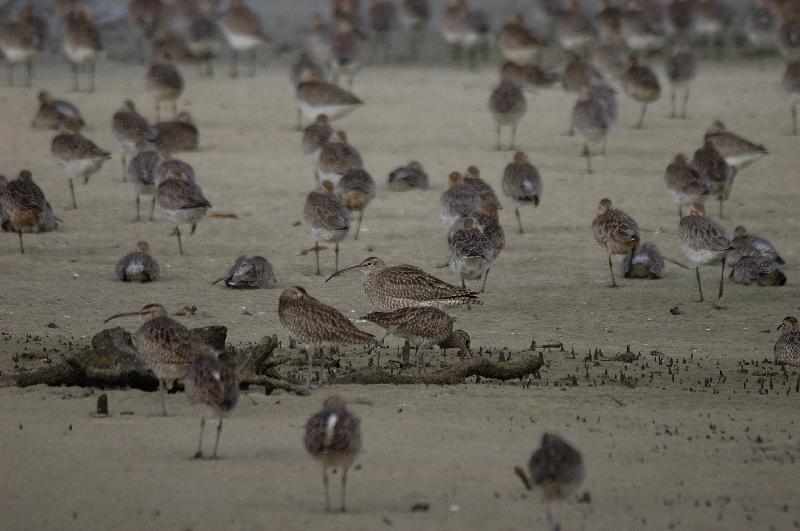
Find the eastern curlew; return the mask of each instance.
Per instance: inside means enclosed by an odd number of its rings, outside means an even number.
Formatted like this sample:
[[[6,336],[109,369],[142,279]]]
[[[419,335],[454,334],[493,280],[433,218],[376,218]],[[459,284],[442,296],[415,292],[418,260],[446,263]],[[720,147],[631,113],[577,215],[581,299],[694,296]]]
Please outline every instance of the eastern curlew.
[[[612,255],[633,255],[639,247],[640,240],[639,229],[635,220],[621,210],[613,208],[611,200],[607,199],[602,199],[597,210],[597,214],[592,223],[593,234],[595,239],[608,255],[608,264],[611,277],[610,287],[616,287],[612,264]]]
[[[137,250],[127,254],[118,261],[115,268],[115,274],[118,280],[129,282],[139,282],[143,283],[158,280],[160,273],[160,268],[157,262],[151,255],[148,243],[144,241],[137,242]]]
[[[715,120],[707,130],[704,136],[704,141],[710,142],[718,152],[725,160],[728,165],[738,170],[742,170],[754,162],[769,154],[768,150],[762,145],[756,144],[746,139],[727,129],[725,125],[719,120]]]

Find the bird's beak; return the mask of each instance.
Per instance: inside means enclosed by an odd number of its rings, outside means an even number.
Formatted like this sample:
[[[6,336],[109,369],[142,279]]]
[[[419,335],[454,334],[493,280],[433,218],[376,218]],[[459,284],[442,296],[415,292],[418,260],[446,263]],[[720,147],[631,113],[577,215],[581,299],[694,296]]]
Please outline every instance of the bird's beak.
[[[223,278],[220,278],[212,283],[212,285],[214,285],[226,279],[226,277],[221,277]]]
[[[777,328],[776,330],[780,330],[784,328],[785,326],[784,322],[783,324],[782,322]]]
[[[133,312],[129,312],[116,314],[108,318],[103,323],[107,323],[112,320],[117,318],[122,317],[137,315],[141,315],[141,311],[137,311]]]
[[[361,266],[360,264],[353,266],[342,269],[335,272],[326,279],[325,282],[327,282],[335,277],[336,277],[344,273],[346,273],[352,271],[362,271]]]

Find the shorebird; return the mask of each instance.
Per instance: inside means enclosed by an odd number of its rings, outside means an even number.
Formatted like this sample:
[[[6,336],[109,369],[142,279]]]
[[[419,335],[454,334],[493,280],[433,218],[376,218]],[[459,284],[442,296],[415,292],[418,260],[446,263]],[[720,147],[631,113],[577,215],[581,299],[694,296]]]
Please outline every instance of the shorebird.
[[[311,21],[306,31],[305,42],[305,48],[309,53],[315,62],[324,65],[328,65],[332,56],[331,47],[332,29],[324,20],[322,15],[318,12],[311,13]]]
[[[333,130],[330,126],[327,115],[321,114],[316,117],[313,122],[306,127],[303,131],[302,142],[302,150],[305,158],[311,162],[313,166],[313,177],[315,182],[318,181],[317,167],[320,154],[324,145],[330,141],[333,134]]]
[[[355,26],[351,22],[341,19],[335,22],[334,30],[334,34],[331,41],[331,57],[329,65],[331,72],[332,83],[338,85],[341,76],[347,76],[347,88],[352,88],[354,78],[360,67],[360,62],[361,42],[364,37],[363,33]]]
[[[474,304],[484,304],[478,298],[478,294],[443,281],[412,265],[387,266],[384,261],[376,257],[369,257],[359,264],[339,270],[326,279],[326,283],[333,278],[348,272],[364,272],[364,288],[368,299],[373,306],[383,311],[390,311],[405,307],[447,307]]]
[[[592,56],[592,61],[598,71],[606,74],[615,79],[621,78],[624,73],[625,68],[631,56],[631,52],[620,36],[604,36],[593,49]]]
[[[241,0],[231,0],[222,20],[221,29],[231,49],[231,70],[230,74],[232,78],[238,77],[238,70],[239,52],[245,53],[249,52],[251,58],[250,77],[255,76],[257,61],[257,47],[271,40],[263,28],[262,22],[259,16]]]
[[[156,191],[156,202],[169,219],[175,224],[175,233],[179,246],[179,254],[183,255],[181,236],[179,224],[191,224],[190,235],[193,235],[199,222],[206,214],[211,205],[204,196],[201,189],[191,177],[173,169],[171,177],[159,182]]]
[[[448,244],[450,252],[449,263],[450,268],[459,275],[462,288],[466,289],[465,280],[477,280],[484,279],[484,284],[494,257],[491,242],[472,216],[464,219],[462,227],[448,237]]]
[[[775,362],[782,365],[788,365],[800,367],[800,326],[796,317],[789,316],[784,318],[783,322],[776,329],[782,331],[774,347],[774,354]]]
[[[307,451],[322,465],[323,482],[325,493],[326,512],[331,512],[329,489],[328,469],[335,469],[341,473],[341,512],[346,512],[346,490],[347,474],[361,448],[361,439],[360,420],[347,409],[347,404],[341,397],[331,396],[324,401],[322,410],[312,416],[307,422],[304,437],[304,444]]]
[[[311,57],[308,52],[301,52],[297,60],[292,66],[290,72],[290,80],[292,87],[296,87],[298,83],[305,79],[315,78],[316,79],[324,79],[324,71]]]
[[[670,262],[687,270],[687,267],[674,259],[662,254],[654,243],[646,242],[639,246],[638,250],[632,255],[627,256],[623,259],[622,268],[625,278],[659,279],[663,276],[665,262]]]
[[[28,3],[17,12],[16,20],[23,24],[30,35],[32,35],[36,42],[40,51],[44,49],[48,35],[49,23],[43,14],[40,14],[32,3]]]
[[[199,145],[199,133],[192,117],[188,112],[183,111],[178,114],[174,120],[157,123],[154,127],[156,134],[154,141],[156,148],[161,152],[170,153],[170,154],[197,150]]]
[[[756,51],[760,52],[774,50],[776,46],[776,36],[778,23],[776,13],[772,4],[772,0],[758,0],[751,5],[746,18],[744,32],[747,39],[751,47]]]
[[[466,0],[449,0],[442,19],[440,27],[440,31],[445,42],[450,47],[450,58],[452,62],[456,62],[460,61],[463,50],[463,44],[466,31],[466,23],[465,19],[468,9]]]
[[[215,284],[224,280],[227,287],[238,289],[247,288],[271,288],[276,287],[277,281],[272,266],[268,260],[261,256],[245,257],[247,256],[239,256],[229,271],[226,277],[222,277],[214,282]]]
[[[788,63],[784,72],[782,79],[782,86],[789,100],[792,120],[792,135],[798,135],[797,105],[800,101],[800,60]]]
[[[452,347],[468,350],[468,345],[463,342],[464,334],[455,334],[453,330],[454,319],[440,309],[429,307],[408,307],[388,312],[372,312],[363,317],[364,320],[374,323],[386,330],[386,334],[379,340],[380,344],[390,334],[405,340],[412,346],[416,348],[415,354],[417,372],[419,373],[424,365],[424,349],[429,349],[442,344],[452,344]]]
[[[136,153],[136,147],[139,142],[149,142],[155,139],[155,132],[146,119],[141,115],[137,111],[134,104],[131,100],[125,100],[119,110],[115,112],[112,118],[112,133],[116,141],[122,152],[123,183],[127,176],[127,157]]]
[[[658,79],[653,71],[649,67],[639,64],[636,56],[632,55],[624,72],[622,79],[622,85],[625,92],[629,97],[642,104],[642,108],[639,119],[634,128],[641,129],[644,125],[644,120],[648,104],[655,102],[660,96],[660,85]]]
[[[548,70],[539,65],[532,64],[520,65],[507,61],[501,66],[500,73],[500,77],[509,79],[515,82],[519,86],[525,89],[549,88],[561,80],[561,75],[552,70]]]
[[[692,12],[693,20],[692,29],[695,35],[701,40],[706,41],[709,57],[715,43],[722,35],[726,28],[730,27],[732,23],[732,14],[722,0],[698,0],[692,4]]]
[[[693,165],[689,164],[684,154],[677,154],[673,162],[669,164],[665,172],[665,182],[668,190],[673,196],[678,205],[679,214],[679,218],[683,217],[682,207],[704,202],[710,191],[710,187],[708,183]]]
[[[505,244],[505,238],[504,231],[499,222],[498,203],[485,199],[485,193],[482,197],[482,208],[474,217],[476,223],[488,241],[492,264],[497,259],[504,248]],[[486,283],[490,269],[487,269],[484,275],[481,289],[481,293],[485,292]]]
[[[179,159],[170,159],[164,160],[162,159],[156,167],[154,174],[154,177],[156,186],[165,180],[177,176],[188,181],[195,182],[196,180],[196,174],[193,167],[189,164]]]
[[[352,171],[363,169],[363,163],[360,155],[356,148],[349,144],[345,131],[336,131],[332,135],[329,141],[322,146],[317,160],[318,174],[319,180],[326,180],[336,185],[345,174]]]
[[[587,87],[605,83],[603,76],[594,66],[585,59],[577,54],[571,53],[567,53],[567,59],[561,79],[562,88],[567,92],[580,93]]]
[[[470,68],[474,70],[477,69],[478,55],[480,53],[484,61],[488,61],[489,55],[490,25],[489,17],[486,11],[479,9],[469,8],[464,16],[464,31],[462,39],[462,44],[466,53]]]
[[[131,0],[128,6],[128,18],[129,24],[137,31],[137,48],[139,51],[139,59],[144,63],[144,52],[145,42],[152,44],[155,35],[159,28],[163,25],[166,12],[165,7],[161,0]]]
[[[400,4],[400,21],[408,33],[409,41],[409,60],[416,61],[419,57],[419,50],[424,40],[425,30],[431,15],[428,0],[402,0]]]
[[[491,186],[484,180],[480,176],[480,170],[475,166],[469,166],[463,175],[462,181],[462,185],[473,192],[481,198],[482,205],[488,202],[490,202],[496,205],[499,210],[501,206],[496,194]]]
[[[561,527],[555,522],[552,513],[551,502],[563,500],[575,493],[583,481],[585,474],[585,470],[581,453],[560,437],[551,433],[544,433],[540,447],[532,455],[528,464],[528,477],[521,469],[517,469],[527,489],[541,488],[547,507],[547,518],[557,531]]]
[[[24,64],[26,71],[26,86],[30,87],[32,81],[33,59],[39,49],[40,44],[36,36],[24,22],[18,16],[17,19],[5,24],[0,27],[0,46],[7,63],[7,82],[9,86],[14,86],[14,67],[18,64]]]
[[[116,314],[106,319],[105,324],[116,318],[139,315],[143,323],[133,336],[133,343],[141,360],[158,378],[161,397],[162,416],[167,416],[165,401],[168,384],[174,381],[183,379],[195,358],[195,346],[192,341],[189,331],[186,327],[168,316],[164,306],[152,303],[144,306],[141,310]]]
[[[628,7],[621,12],[620,23],[620,33],[628,47],[636,53],[648,54],[661,50],[664,45],[666,35],[663,25],[661,7],[656,4],[634,0]]]
[[[594,23],[600,39],[603,40],[612,37],[619,37],[621,29],[621,19],[623,14],[623,10],[610,0],[601,0],[597,11],[594,16]]]
[[[612,110],[609,106],[609,100],[603,99],[596,87],[590,86],[583,89],[580,97],[573,107],[571,122],[571,128],[577,130],[584,139],[582,155],[586,158],[588,174],[593,174],[591,163],[591,153],[590,144],[594,145],[602,142],[603,148],[602,153],[605,153],[605,148],[607,136],[614,121]],[[615,104],[615,98],[612,92],[611,96]]]
[[[4,213],[10,226],[18,234],[21,254],[25,254],[22,235],[23,232],[39,232],[56,229],[58,220],[55,216],[50,205],[47,201],[41,188],[33,182],[31,171],[24,170],[19,173],[18,178],[7,183],[1,196],[0,208]]]
[[[520,152],[515,153],[513,161],[507,165],[503,173],[502,184],[503,192],[509,197],[519,204],[532,204],[538,207],[541,197],[543,188],[540,175],[536,167],[531,164],[527,156],[524,152]],[[523,234],[523,229],[518,205],[515,209],[515,213],[518,223],[519,233]]]
[[[103,48],[99,29],[87,12],[83,10],[69,12],[65,18],[63,48],[66,55],[71,64],[72,78],[72,91],[80,91],[78,75],[79,68],[85,64],[89,75],[89,92],[95,92],[95,65],[100,59]]]
[[[708,185],[711,193],[715,195],[719,201],[720,218],[724,220],[723,211],[723,204],[730,196],[735,176],[735,169],[731,168],[716,149],[711,141],[706,140],[702,148],[696,150],[691,164],[705,181]]]
[[[73,208],[77,208],[75,197],[73,178],[83,178],[83,184],[87,184],[90,177],[101,169],[105,161],[111,158],[110,154],[77,132],[77,128],[70,122],[66,126],[63,133],[56,136],[51,142],[51,153],[53,157],[60,165],[69,179],[69,185]]]
[[[160,274],[160,269],[156,260],[151,256],[150,251],[149,244],[144,241],[137,242],[137,250],[127,254],[118,261],[115,268],[115,273],[118,280],[130,282],[149,282],[157,280]]]
[[[513,150],[515,147],[515,140],[517,125],[524,115],[527,109],[527,101],[521,89],[513,80],[503,78],[491,94],[488,105],[496,126],[496,139],[495,150],[501,150],[501,127],[506,126],[511,128],[511,141],[508,150]]]
[[[321,276],[319,261],[320,242],[329,242],[335,244],[335,269],[338,269],[339,247],[339,242],[346,238],[350,228],[350,218],[349,213],[338,197],[334,193],[334,186],[330,181],[324,180],[321,185],[307,196],[303,212],[303,222],[305,226],[311,233],[315,241],[314,249],[316,257],[316,274]]]
[[[184,37],[170,30],[160,32],[154,43],[154,56],[158,62],[174,62],[193,61],[196,59]]]
[[[160,110],[162,102],[167,102],[171,103],[173,113],[173,117],[177,117],[177,101],[181,95],[184,89],[184,80],[180,72],[173,63],[169,54],[161,54],[157,61],[151,66],[146,75],[146,82],[147,90],[154,96],[156,121],[160,121]]]
[[[535,63],[544,42],[526,27],[522,13],[516,12],[501,29],[498,41],[499,48],[505,60],[521,65]]]
[[[787,61],[792,62],[800,60],[800,14],[792,2],[785,2],[779,3],[775,2],[780,20],[776,35],[774,36],[778,49]]]
[[[42,91],[38,93],[39,108],[32,122],[32,127],[42,129],[48,129],[61,130],[68,119],[75,125],[81,128],[86,125],[78,108],[68,101],[53,99],[48,92]]]
[[[457,228],[457,224],[464,218],[473,216],[479,212],[482,207],[482,201],[479,193],[472,187],[465,185],[463,176],[457,172],[450,172],[448,179],[448,188],[441,194],[440,201],[440,215],[447,228],[451,231]]]
[[[696,0],[671,0],[666,7],[667,22],[670,29],[670,33],[684,37],[688,37],[694,23],[694,17],[693,10]]]
[[[748,285],[756,284],[760,286],[782,286],[786,284],[787,279],[781,263],[766,257],[757,256],[753,257],[743,257],[734,264],[729,277],[731,281],[739,284]]]
[[[728,258],[730,263],[734,264],[744,257],[761,257],[768,258],[775,261],[779,264],[785,263],[774,246],[766,239],[748,233],[745,227],[740,225],[734,228],[734,237],[730,242],[732,249],[728,254]]]
[[[191,403],[202,408],[199,443],[194,459],[203,459],[202,446],[206,414],[219,419],[214,448],[211,459],[217,459],[219,442],[223,427],[223,418],[229,415],[236,406],[239,396],[239,385],[236,369],[226,362],[220,359],[220,354],[210,347],[205,345],[195,345],[194,359],[184,378],[185,394]]]
[[[612,255],[633,255],[639,247],[640,237],[638,225],[634,219],[619,209],[612,208],[612,201],[606,198],[601,200],[592,227],[594,238],[608,255],[608,262],[611,278],[610,287],[616,287],[612,264]]]
[[[417,161],[411,161],[406,166],[402,166],[395,169],[389,174],[388,181],[388,186],[391,191],[405,191],[413,189],[417,189],[424,190],[428,188],[429,184],[428,176],[421,164]]]
[[[214,78],[214,60],[218,54],[220,45],[219,40],[219,36],[220,32],[217,23],[209,16],[200,14],[195,16],[190,25],[187,36],[187,44],[193,58],[201,63],[201,76],[209,78]]]
[[[697,63],[696,58],[689,44],[684,42],[681,42],[673,48],[666,65],[666,73],[671,85],[671,109],[670,118],[678,118],[676,107],[676,95],[679,89],[683,90],[682,110],[680,114],[680,119],[686,119],[686,113],[690,90],[690,84],[697,75]]]
[[[308,360],[308,368],[307,385],[310,386],[312,369],[313,354],[310,349],[321,349],[327,346],[360,345],[374,345],[374,336],[357,328],[353,323],[334,308],[324,304],[307,293],[304,288],[296,286],[284,290],[279,297],[278,313],[280,322],[304,347]],[[325,379],[324,361],[325,357],[323,350],[321,357],[321,364],[319,381],[321,386]]]
[[[561,12],[557,17],[555,25],[556,38],[563,49],[577,53],[581,53],[591,48],[596,38],[597,34],[596,30],[590,18],[582,12],[582,7],[580,2],[576,0],[570,3],[567,10]]]
[[[384,52],[383,57],[383,63],[387,62],[389,58],[391,49],[391,33],[396,25],[397,11],[394,3],[390,0],[374,0],[368,12],[369,27],[372,33],[373,43],[370,58],[370,64],[377,58],[379,48],[383,48]]]
[[[321,114],[326,115],[328,119],[332,121],[347,115],[360,107],[364,102],[350,92],[332,83],[321,81],[314,73],[298,83],[295,90],[295,97],[297,108],[297,129],[300,130],[302,126],[302,116],[309,120],[313,120]]]
[[[699,265],[713,264],[721,260],[722,266],[718,298],[722,298],[726,256],[728,251],[732,249],[730,240],[727,235],[725,229],[718,223],[705,215],[705,210],[702,204],[697,204],[692,207],[688,215],[683,217],[680,222],[678,232],[678,240],[679,246],[686,257],[695,266],[698,288],[700,295],[699,302],[703,302]]]
[[[375,183],[372,177],[363,169],[351,170],[344,174],[335,186],[335,190],[341,201],[351,214],[355,211],[359,212],[355,234],[353,240],[358,240],[360,229],[364,214],[364,211],[375,195]]]
[[[746,139],[727,129],[721,121],[715,120],[707,130],[704,137],[704,141],[709,141],[724,159],[728,165],[738,170],[742,170],[754,162],[769,154],[768,150],[762,145],[756,144]]]

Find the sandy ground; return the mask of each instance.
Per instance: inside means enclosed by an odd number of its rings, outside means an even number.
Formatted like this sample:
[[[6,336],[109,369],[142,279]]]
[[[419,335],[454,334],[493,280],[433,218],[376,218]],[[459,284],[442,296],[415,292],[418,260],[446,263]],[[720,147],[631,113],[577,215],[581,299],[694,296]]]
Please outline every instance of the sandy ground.
[[[549,365],[530,387],[472,383],[452,388],[340,387],[335,392],[370,399],[374,406],[359,406],[366,446],[350,481],[350,515],[324,515],[319,471],[299,444],[304,423],[326,392],[307,397],[250,395],[226,425],[220,462],[191,462],[198,420],[181,395],[169,396],[175,418],[152,418],[158,397],[137,391],[111,391],[111,419],[89,418],[95,399],[90,390],[44,388],[2,389],[0,452],[5,457],[0,482],[3,528],[168,528],[172,529],[267,528],[542,528],[546,522],[540,497],[526,495],[511,468],[526,461],[545,430],[559,432],[584,452],[591,503],[562,505],[556,512],[565,529],[630,529],[787,528],[800,525],[795,472],[800,451],[795,374],[784,375],[772,365],[740,365],[772,357],[776,326],[785,315],[797,314],[798,239],[797,138],[788,137],[789,111],[778,88],[783,66],[774,61],[762,71],[753,63],[705,65],[692,93],[689,121],[667,120],[667,98],[650,108],[645,131],[631,130],[640,108],[621,95],[621,117],[592,176],[586,176],[578,139],[564,136],[573,99],[556,88],[530,98],[528,114],[518,130],[518,143],[542,173],[545,191],[541,207],[522,211],[527,234],[517,235],[510,199],[501,214],[508,243],[490,276],[484,306],[473,312],[454,310],[458,326],[470,332],[473,345],[526,349],[532,340],[559,339],[579,357],[545,352]],[[132,98],[147,115],[153,114],[140,65],[103,64],[96,95],[64,94],[70,85],[65,65],[53,60],[39,67],[35,85],[79,104],[89,124],[85,134],[116,155],[90,183],[77,189],[79,210],[70,210],[67,183],[48,153],[52,134],[27,128],[36,106],[34,89],[2,88],[0,170],[10,176],[28,167],[65,223],[58,232],[26,236],[27,255],[18,255],[15,235],[0,237],[3,288],[0,294],[0,370],[13,370],[16,359],[56,356],[63,343],[86,344],[108,315],[158,301],[173,311],[196,304],[197,316],[179,319],[190,327],[224,323],[234,344],[276,333],[287,339],[276,318],[280,289],[238,292],[211,285],[240,254],[263,254],[274,264],[280,287],[298,285],[355,317],[370,309],[356,275],[326,283],[314,274],[314,255],[298,256],[314,243],[298,221],[312,183],[310,167],[301,155],[285,66],[270,65],[253,80],[198,80],[194,69],[184,69],[189,85],[180,107],[192,111],[201,129],[201,152],[186,154],[215,210],[238,213],[239,221],[208,219],[184,244],[187,254],[180,257],[167,223],[134,223],[132,185],[121,183],[119,158],[110,131],[110,116],[124,98]],[[485,105],[495,77],[493,69],[474,74],[444,68],[372,68],[358,76],[355,89],[367,106],[340,122],[378,183],[378,195],[366,214],[361,240],[342,244],[341,265],[351,265],[374,253],[390,263],[412,263],[456,282],[453,272],[434,269],[448,254],[437,206],[449,171],[476,164],[497,190],[510,154],[491,151],[494,130]],[[775,242],[787,262],[788,286],[770,290],[728,284],[721,305],[698,303],[693,273],[671,267],[660,281],[623,281],[610,291],[605,256],[592,239],[590,225],[598,200],[606,195],[638,220],[645,237],[678,259],[676,209],[663,184],[663,169],[678,151],[691,156],[713,118],[769,147],[771,155],[737,177],[725,226],[743,225]],[[163,280],[150,285],[127,285],[114,280],[113,263],[145,238],[162,266]],[[389,170],[414,158],[421,161],[432,178],[428,192],[390,193],[384,185]],[[641,362],[584,364],[581,357],[591,349],[620,353],[628,345],[644,354]],[[611,379],[622,371],[639,379],[634,389],[603,380],[605,370]],[[703,269],[706,295],[714,294],[718,268]],[[655,349],[679,365],[679,372],[647,355]],[[333,252],[322,256],[324,273],[333,271]],[[410,513],[418,501],[431,504],[428,512]],[[134,320],[119,323],[135,331]]]

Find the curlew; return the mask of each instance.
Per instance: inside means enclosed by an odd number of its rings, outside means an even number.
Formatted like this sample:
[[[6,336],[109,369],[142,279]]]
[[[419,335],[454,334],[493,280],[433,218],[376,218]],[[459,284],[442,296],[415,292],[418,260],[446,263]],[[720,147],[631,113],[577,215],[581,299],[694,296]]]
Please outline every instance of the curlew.
[[[703,302],[703,298],[699,266],[722,261],[722,269],[719,288],[718,298],[722,298],[723,290],[726,256],[731,247],[730,241],[724,228],[718,223],[705,215],[705,209],[700,203],[692,207],[688,215],[681,219],[678,230],[678,239],[679,247],[690,262],[695,266],[698,288],[700,296],[699,302]]]
[[[274,288],[278,284],[271,264],[267,259],[262,256],[255,256],[251,257],[243,256],[239,256],[229,271],[226,277],[223,277],[215,281],[214,284],[218,283],[224,280],[227,287],[237,289],[260,288]]]
[[[683,213],[682,208],[697,203],[703,203],[710,192],[710,187],[707,181],[697,170],[693,165],[689,164],[686,158],[683,154],[678,154],[673,161],[667,167],[664,178],[667,189],[673,196],[678,206],[679,218],[683,218]]]
[[[388,175],[388,186],[391,191],[406,191],[414,189],[424,190],[428,188],[429,184],[428,176],[421,164],[417,161],[410,161],[407,165],[396,168]]]
[[[73,208],[77,208],[75,196],[73,179],[81,177],[84,185],[88,183],[90,177],[101,169],[105,161],[110,159],[111,155],[77,132],[77,127],[69,120],[62,134],[55,136],[51,143],[51,155],[59,163],[69,180],[69,186]]]
[[[527,109],[527,101],[521,89],[512,79],[503,78],[500,83],[492,92],[490,96],[488,106],[495,123],[496,133],[496,137],[495,150],[501,150],[501,131],[502,127],[511,127],[511,136],[510,143],[507,150],[513,150],[515,147],[515,141],[517,125],[525,114]]]
[[[612,263],[612,255],[633,255],[639,247],[640,238],[638,225],[633,218],[621,210],[612,208],[612,201],[606,198],[601,200],[592,224],[593,235],[596,241],[608,255],[608,264],[611,277],[610,287],[616,287]]]
[[[335,186],[335,190],[341,202],[350,213],[355,212],[359,213],[353,240],[358,240],[359,233],[365,210],[375,195],[375,183],[371,176],[363,169],[351,170],[344,174]]]
[[[326,283],[333,278],[348,272],[364,272],[364,288],[367,298],[373,306],[382,311],[390,311],[405,307],[436,307],[441,308],[461,305],[484,304],[478,298],[478,294],[466,289],[450,284],[435,277],[412,265],[387,266],[384,261],[376,257],[369,257],[359,264],[339,270],[326,279]]]
[[[690,84],[695,78],[697,74],[697,60],[689,44],[685,42],[681,42],[674,46],[666,64],[666,75],[671,85],[670,97],[671,101],[671,107],[670,118],[677,118],[686,119],[687,115],[687,108],[690,92]],[[683,90],[682,109],[678,115],[676,104],[676,97],[679,90]]]
[[[336,309],[321,302],[308,294],[304,288],[297,286],[283,290],[279,298],[278,313],[280,322],[304,347],[308,361],[307,385],[310,386],[314,353],[310,351],[330,346],[359,345],[372,345],[374,341],[374,336],[357,328],[354,324]],[[324,365],[325,357],[324,350],[321,354],[320,385],[325,381],[325,370]]]
[[[561,80],[561,75],[554,71],[546,69],[539,65],[520,65],[507,61],[500,67],[500,77],[510,79],[526,90],[534,90],[538,88],[549,88]]]
[[[292,66],[290,72],[290,81],[293,88],[297,86],[301,81],[313,78],[318,79],[324,79],[324,72],[320,66],[316,64],[309,54],[306,52],[302,52],[298,57],[297,61]]]
[[[19,173],[17,178],[5,184],[3,192],[0,196],[0,209],[10,225],[18,235],[21,254],[25,254],[22,235],[23,232],[41,232],[55,229],[59,220],[55,216],[50,205],[47,201],[43,192],[37,184],[33,182],[31,171],[24,170]]]
[[[505,195],[522,205],[528,204],[539,205],[543,189],[540,175],[536,167],[532,165],[524,152],[518,151],[514,156],[513,161],[506,166],[502,179],[502,188]],[[514,210],[518,223],[519,234],[524,233],[518,205]]]
[[[85,65],[89,76],[89,92],[95,92],[95,67],[101,56],[103,49],[99,28],[85,10],[76,10],[66,15],[64,29],[63,49],[71,65],[72,79],[72,90],[78,92],[80,88],[78,75],[80,67]]]
[[[122,152],[122,161],[123,181],[125,181],[127,174],[127,157],[135,154],[137,151],[136,147],[138,142],[149,142],[155,139],[155,132],[146,119],[142,115],[138,113],[134,104],[131,100],[125,100],[122,105],[112,116],[112,133],[115,140]]]
[[[348,211],[334,192],[334,185],[328,180],[322,181],[321,185],[307,196],[303,211],[303,223],[315,240],[314,250],[316,257],[316,274],[321,275],[319,260],[320,242],[335,243],[335,269],[338,269],[339,251],[339,243],[348,235],[350,227],[350,217]]]
[[[326,512],[331,512],[329,489],[328,469],[335,469],[341,473],[341,511],[346,513],[346,487],[348,470],[352,465],[361,448],[361,441],[360,420],[347,409],[347,404],[341,397],[331,396],[324,401],[322,410],[311,416],[306,425],[304,437],[304,444],[307,451],[321,464],[325,494]]]
[[[217,459],[220,438],[223,428],[223,418],[231,414],[238,401],[239,395],[239,385],[236,369],[225,360],[221,359],[222,355],[207,345],[194,345],[194,359],[184,378],[185,394],[192,404],[201,408],[200,433],[198,447],[193,459],[203,459],[202,446],[206,414],[219,419],[216,431],[216,436],[213,453],[210,458]]]
[[[175,225],[174,233],[177,238],[179,246],[179,254],[183,255],[182,241],[179,224],[191,224],[190,236],[194,234],[198,223],[206,214],[211,205],[204,196],[201,189],[191,177],[174,169],[170,177],[159,182],[156,191],[156,202],[160,208]]]
[[[776,329],[782,332],[775,344],[774,349],[774,358],[776,363],[783,365],[788,365],[800,367],[800,326],[796,317],[789,316],[784,318],[782,323]]]
[[[234,78],[238,77],[239,53],[250,53],[250,69],[249,73],[251,77],[255,76],[257,61],[257,47],[270,41],[270,37],[264,30],[260,17],[242,0],[231,0],[222,18],[221,29],[231,49],[231,65],[230,76]]]
[[[160,268],[157,262],[150,253],[150,248],[148,243],[144,241],[137,242],[137,250],[127,254],[118,261],[115,268],[115,274],[118,280],[129,282],[139,282],[143,283],[158,280],[160,273]]]
[[[627,64],[621,80],[624,92],[635,101],[642,104],[639,120],[634,126],[635,129],[640,129],[644,127],[644,121],[648,105],[659,99],[661,90],[657,75],[648,67],[639,63],[636,56],[632,55]]]
[[[42,91],[38,93],[39,108],[32,122],[32,127],[39,129],[45,129],[62,130],[68,121],[80,128],[85,127],[85,122],[78,108],[70,102],[63,100],[53,99],[47,91]]]

